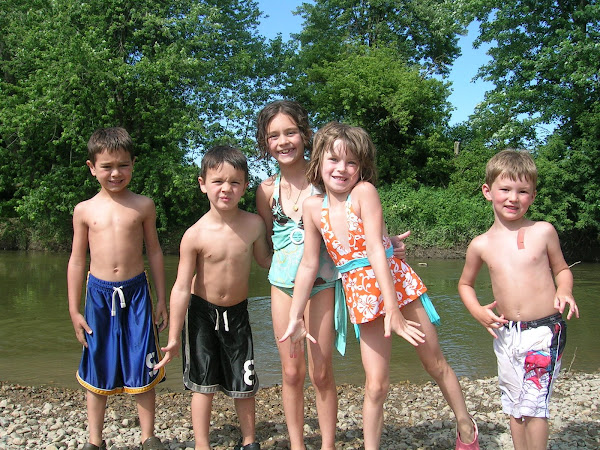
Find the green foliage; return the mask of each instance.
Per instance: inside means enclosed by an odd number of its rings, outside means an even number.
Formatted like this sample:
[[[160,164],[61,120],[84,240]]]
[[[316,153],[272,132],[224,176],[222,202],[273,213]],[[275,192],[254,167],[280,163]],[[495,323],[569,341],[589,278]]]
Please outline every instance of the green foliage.
[[[354,47],[385,48],[397,55],[408,64],[422,66],[427,73],[448,74],[451,63],[461,54],[458,44],[458,35],[464,33],[464,19],[455,3],[442,0],[424,0],[417,2],[408,2],[400,0],[374,0],[370,1],[340,0],[317,0],[312,3],[304,3],[298,8],[298,12],[304,19],[304,28],[297,37],[301,44],[301,67],[308,67],[335,60]]]
[[[593,109],[598,102],[600,47],[600,5],[595,1],[584,0],[557,2],[553,0],[541,0],[534,2],[511,0],[500,3],[475,0],[466,0],[466,10],[480,22],[480,35],[474,44],[489,43],[495,44],[487,53],[492,57],[489,63],[480,68],[479,76],[495,83],[495,88],[486,95],[486,99],[477,114],[477,120],[482,122],[480,129],[486,129],[505,145],[514,146],[515,142],[525,143],[529,139],[535,138],[537,124],[557,124],[562,131],[567,145],[583,135],[580,116]]]
[[[493,221],[493,213],[481,193],[474,195],[451,188],[445,188],[421,186],[418,190],[407,184],[395,184],[379,188],[386,224],[391,235],[411,229],[411,243],[421,247],[451,248],[457,246],[468,244],[472,238],[488,229]]]
[[[86,143],[92,132],[101,126],[124,126],[132,135],[138,156],[132,190],[152,197],[156,203],[160,230],[181,227],[198,214],[196,173],[186,157],[220,142],[241,138],[239,143],[249,149],[249,124],[253,123],[255,111],[271,94],[271,85],[278,82],[278,68],[266,63],[267,56],[274,60],[285,50],[279,41],[264,43],[256,31],[260,14],[254,1],[216,0],[200,2],[105,1],[75,2],[60,0],[51,2],[7,0],[0,13],[0,157],[0,208],[5,216],[16,216],[37,229],[57,231],[50,239],[64,239],[74,205],[96,191],[77,173],[85,173]]]
[[[453,145],[445,135],[444,128],[449,115],[447,99],[449,92],[443,82],[422,76],[417,68],[411,68],[402,63],[391,50],[376,48],[364,48],[336,61],[307,68],[306,91],[310,93],[303,104],[315,114],[318,125],[331,120],[337,120],[366,128],[377,147],[379,176],[382,183],[389,183],[399,180],[416,183],[442,185],[447,182]]]

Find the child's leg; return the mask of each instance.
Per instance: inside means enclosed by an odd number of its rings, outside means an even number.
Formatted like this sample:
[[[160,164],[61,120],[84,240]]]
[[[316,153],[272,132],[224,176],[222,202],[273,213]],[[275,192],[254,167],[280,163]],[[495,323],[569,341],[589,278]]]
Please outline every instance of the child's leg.
[[[250,397],[248,398],[235,398],[234,403],[240,426],[242,437],[242,446],[256,442],[255,435],[255,397]]]
[[[515,418],[510,416],[510,424],[511,434],[515,450],[545,450],[547,446],[549,430],[548,422],[546,418],[532,417]]]
[[[291,303],[291,298],[286,294],[272,285],[271,290],[271,304],[273,327],[282,367],[282,397],[284,412],[290,440],[291,450],[304,449],[303,427],[304,421],[304,384],[306,373],[306,363],[303,356],[295,358],[290,358],[290,339],[280,344],[279,339],[285,332],[287,328]]]
[[[148,390],[150,391],[135,395],[142,436],[142,442],[144,442],[150,437],[154,435],[155,411],[155,389]]]
[[[389,363],[391,352],[391,338],[384,338],[384,319],[382,315],[374,321],[360,325],[360,339],[361,357],[366,376],[363,410],[363,429],[365,450],[378,449],[383,425],[383,405],[389,389]]]
[[[461,441],[465,443],[472,443],[475,437],[475,431],[467,410],[461,387],[457,377],[441,351],[435,326],[431,323],[425,310],[419,300],[415,300],[402,308],[402,313],[407,320],[411,320],[421,324],[420,330],[425,333],[425,342],[415,348],[424,368],[439,386],[448,404],[454,412]]]
[[[89,442],[95,445],[100,446],[102,442],[102,434],[104,422],[104,418],[107,401],[107,396],[94,393],[88,390],[86,395],[87,403],[88,424],[89,432]]]
[[[194,392],[192,396],[191,407],[192,420],[195,442],[195,450],[210,450],[209,432],[212,403],[214,394],[207,394]]]
[[[306,327],[309,333],[317,340],[317,344],[308,343],[309,374],[316,393],[316,402],[318,417],[322,438],[321,449],[334,449],[337,420],[337,394],[332,364],[334,332],[333,324],[334,302],[334,289],[330,288],[319,292],[310,299],[308,305],[308,310],[305,316]]]

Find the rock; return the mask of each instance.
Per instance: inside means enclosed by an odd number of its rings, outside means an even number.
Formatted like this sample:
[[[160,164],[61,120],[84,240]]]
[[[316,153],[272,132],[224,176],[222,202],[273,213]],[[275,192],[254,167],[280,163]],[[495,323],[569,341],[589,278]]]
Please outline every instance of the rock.
[[[81,448],[87,440],[87,418],[84,391],[44,387],[17,386],[0,382],[0,450],[38,448],[57,450]],[[455,436],[454,416],[435,383],[421,384],[399,383],[391,386],[385,406],[381,449],[453,449]],[[565,448],[600,448],[600,413],[598,409],[600,394],[600,374],[569,373],[558,378],[551,404],[549,448],[555,450]],[[502,413],[496,377],[479,380],[460,379],[466,401],[479,426],[481,447],[502,450],[512,449],[508,418]],[[194,449],[189,393],[159,393],[156,402],[156,434],[169,449]],[[256,396],[256,434],[262,449],[288,449],[287,430],[281,402],[281,386],[262,388]],[[141,437],[135,403],[129,395],[117,395],[109,398],[105,420],[104,436],[109,449],[138,448]],[[338,389],[339,406],[336,449],[350,450],[362,448],[362,402],[365,389],[361,386],[341,385]],[[232,399],[220,394],[214,396],[211,423],[211,442],[215,450],[231,449],[238,441],[240,434]],[[320,449],[320,435],[316,413],[314,389],[310,386],[306,391],[306,416],[304,428],[307,449]]]

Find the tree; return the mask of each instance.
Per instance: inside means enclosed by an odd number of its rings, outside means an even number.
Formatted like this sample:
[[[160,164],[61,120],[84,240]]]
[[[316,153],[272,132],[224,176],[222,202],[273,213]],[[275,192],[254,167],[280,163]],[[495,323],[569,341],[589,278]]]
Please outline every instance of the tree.
[[[0,93],[2,97],[0,104],[0,200],[3,215],[20,217],[40,230],[53,231],[50,240],[64,240],[70,233],[70,214],[75,203],[97,191],[85,166],[87,140],[94,130],[103,126],[124,126],[133,137],[138,155],[132,189],[152,197],[157,205],[159,230],[189,225],[191,219],[198,217],[196,170],[189,159],[213,144],[249,135],[247,128],[253,121],[254,112],[269,96],[278,75],[264,60],[279,51],[281,40],[266,45],[256,31],[260,14],[256,2],[246,0],[174,1],[106,1],[74,2],[66,0],[17,2],[8,0],[0,13],[1,36],[0,41]]]
[[[498,2],[466,0],[467,11],[480,22],[480,35],[475,42],[476,47],[484,42],[495,44],[488,52],[492,59],[478,71],[478,76],[494,83],[496,87],[486,95],[485,101],[477,115],[488,127],[492,133],[500,133],[505,142],[511,139],[534,138],[538,124],[554,124],[568,145],[585,134],[585,130],[581,128],[581,115],[593,110],[600,100],[598,62],[600,58],[600,7],[595,0],[573,0],[558,2],[554,0],[542,0],[534,2],[522,0],[513,0]],[[486,111],[492,112],[485,120]]]
[[[442,81],[422,76],[417,69],[408,67],[396,58],[392,51],[377,48],[364,50],[362,54],[351,54],[337,61],[312,67],[307,70],[307,87],[313,93],[310,104],[319,124],[332,120],[344,121],[365,128],[370,134],[377,148],[377,157],[379,180],[383,183],[402,181],[412,184],[419,183],[441,185],[446,184],[449,171],[449,162],[452,156],[452,144],[443,134],[444,125],[449,117],[448,90]]]
[[[441,185],[447,183],[452,144],[444,133],[449,116],[448,89],[444,82],[432,76],[447,74],[451,63],[460,53],[457,36],[465,31],[459,11],[449,2],[434,0],[412,2],[383,0],[369,1],[343,0],[317,0],[312,4],[304,3],[296,12],[304,17],[304,28],[297,36],[300,46],[297,57],[291,61],[286,96],[297,99],[315,116],[317,126],[329,120],[338,120],[365,127],[378,147],[378,162],[380,178],[383,183],[405,180],[409,183],[425,183]]]
[[[334,60],[354,46],[366,46],[372,48],[386,48],[393,51],[409,65],[420,65],[427,73],[448,74],[451,63],[461,54],[458,44],[458,35],[464,32],[463,21],[458,8],[451,2],[440,0],[425,0],[417,2],[409,2],[402,0],[316,0],[314,4],[304,3],[298,8],[298,12],[305,20],[303,30],[297,37],[301,44],[301,55],[304,67]]]

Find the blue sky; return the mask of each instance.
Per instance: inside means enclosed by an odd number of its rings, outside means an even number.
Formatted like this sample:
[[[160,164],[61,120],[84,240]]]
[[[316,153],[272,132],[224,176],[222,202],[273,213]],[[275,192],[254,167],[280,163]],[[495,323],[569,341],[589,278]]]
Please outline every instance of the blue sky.
[[[452,84],[452,93],[448,99],[455,109],[452,114],[450,125],[467,120],[468,116],[472,114],[477,104],[483,100],[484,93],[494,86],[490,83],[479,80],[475,83],[471,81],[480,66],[487,62],[489,58],[486,54],[487,47],[482,47],[478,49],[473,49],[472,43],[477,35],[477,25],[471,25],[468,35],[460,38],[459,43],[463,54],[454,62],[449,79]],[[301,32],[302,20],[299,16],[295,16],[291,13],[306,0],[258,0],[259,7],[263,13],[270,17],[262,18],[259,30],[261,34],[268,38],[274,38],[277,33],[281,33],[284,39],[288,39],[290,33]]]

